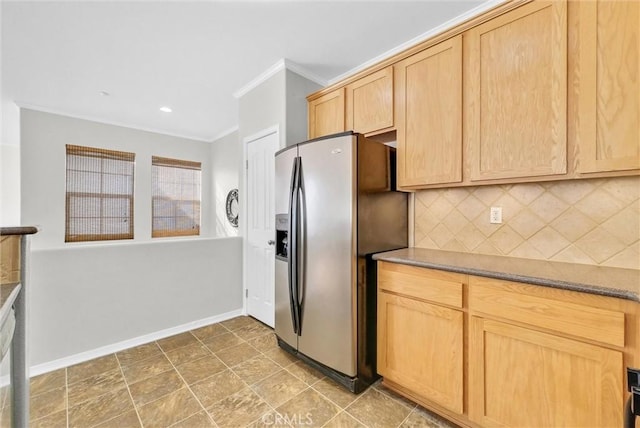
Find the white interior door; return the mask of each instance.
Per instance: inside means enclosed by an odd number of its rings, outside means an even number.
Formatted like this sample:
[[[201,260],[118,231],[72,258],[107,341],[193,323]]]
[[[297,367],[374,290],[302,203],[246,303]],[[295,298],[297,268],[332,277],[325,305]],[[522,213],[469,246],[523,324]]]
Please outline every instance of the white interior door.
[[[277,131],[247,142],[247,246],[245,271],[247,292],[247,313],[273,328],[274,324],[274,301],[275,231],[275,200],[274,191],[275,169],[275,153],[279,148],[279,136]]]

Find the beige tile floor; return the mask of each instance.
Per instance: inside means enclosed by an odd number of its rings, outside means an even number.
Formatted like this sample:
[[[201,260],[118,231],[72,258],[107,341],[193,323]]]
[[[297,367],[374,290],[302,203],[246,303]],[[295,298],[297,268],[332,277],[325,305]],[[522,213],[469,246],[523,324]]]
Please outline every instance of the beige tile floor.
[[[240,317],[201,328],[35,377],[31,382],[31,424],[32,428],[83,427],[112,427],[116,428],[139,427],[286,427],[290,426],[363,427],[450,427],[444,421],[377,384],[360,395],[352,394],[321,374],[278,348],[273,330],[249,317]]]

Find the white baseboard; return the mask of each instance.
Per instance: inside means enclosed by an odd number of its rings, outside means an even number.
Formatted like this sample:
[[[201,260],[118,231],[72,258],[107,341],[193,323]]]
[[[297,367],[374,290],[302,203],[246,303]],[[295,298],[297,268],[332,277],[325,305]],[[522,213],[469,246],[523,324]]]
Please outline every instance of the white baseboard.
[[[203,319],[198,320],[134,338],[73,355],[30,367],[30,377],[32,377],[93,359],[157,340],[204,326],[227,320],[244,314],[243,308]]]

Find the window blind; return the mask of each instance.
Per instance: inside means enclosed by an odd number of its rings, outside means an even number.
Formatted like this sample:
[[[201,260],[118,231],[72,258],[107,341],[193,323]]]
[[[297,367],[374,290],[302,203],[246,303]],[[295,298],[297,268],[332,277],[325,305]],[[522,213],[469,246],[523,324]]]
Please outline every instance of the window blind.
[[[152,160],[152,237],[200,235],[201,170],[201,163],[154,156]]]
[[[92,241],[127,239],[133,239],[133,191],[135,154],[126,152],[71,145],[66,145],[66,211],[65,242]]]

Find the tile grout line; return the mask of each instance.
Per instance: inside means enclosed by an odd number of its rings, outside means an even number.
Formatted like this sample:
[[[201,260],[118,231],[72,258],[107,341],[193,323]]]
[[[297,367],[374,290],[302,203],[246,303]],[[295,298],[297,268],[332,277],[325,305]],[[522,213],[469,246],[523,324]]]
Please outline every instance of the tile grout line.
[[[368,428],[368,425],[366,424],[357,417],[348,411],[347,408],[351,406],[359,400],[368,392],[369,388],[373,388],[373,385],[370,385],[367,389],[367,391],[363,391],[362,393],[358,395],[356,399],[343,409],[343,411],[353,418],[355,420],[363,425],[363,426]]]
[[[346,409],[358,401],[367,391],[363,391],[362,393],[356,395],[355,399],[345,407],[341,407],[341,406],[326,395],[312,386],[310,388],[312,389],[326,399],[340,408],[340,412],[339,412],[332,418],[323,425],[323,426],[343,412],[346,413],[358,422],[362,424],[363,426],[368,427],[367,425],[360,420],[349,412]],[[333,382],[329,377],[326,376],[313,384],[315,385],[321,381],[322,379],[326,378]]]
[[[338,415],[340,413],[346,410],[316,389],[313,386],[319,383],[323,379],[327,377],[325,376],[319,378],[314,382],[310,384],[300,377],[286,368],[294,365],[303,360],[295,359],[298,361],[293,361],[285,367],[280,364],[268,356],[263,351],[258,350],[264,357],[273,362],[282,369],[258,381],[261,382],[274,376],[278,373],[283,370],[304,384],[307,387],[295,395],[278,406],[279,407],[287,403],[306,391],[311,390],[319,394],[328,401],[338,407],[341,410],[329,420],[323,426]],[[266,404],[269,405],[276,414],[281,415],[274,406],[265,401]],[[254,389],[250,386],[251,390],[264,400],[264,398]],[[276,334],[272,329],[268,332],[263,335],[272,334]],[[264,415],[251,422],[255,423],[265,415]],[[275,349],[281,349],[277,345]],[[288,427],[293,425],[287,423]]]
[[[289,366],[296,363],[298,361],[293,361],[289,363],[285,368],[285,366],[283,366],[272,358],[267,355],[264,353],[262,354],[271,361],[273,362],[281,368],[286,370],[286,367],[290,367]],[[274,349],[282,349],[278,347]],[[285,351],[283,350],[283,352],[287,352]],[[297,378],[295,375],[293,376]],[[271,351],[270,349],[269,353]]]
[[[196,395],[191,389],[189,384],[179,371],[173,361],[168,357],[167,353],[157,341],[150,342],[148,343],[153,343],[157,346],[161,353],[168,361],[172,368],[184,383],[188,390],[194,397],[200,406],[203,409],[180,420],[170,425],[172,426],[181,422],[199,413],[203,410],[212,421],[217,426],[208,413],[206,409],[202,404]],[[155,402],[177,391],[172,391],[142,405],[139,407],[142,407]],[[189,333],[203,346],[214,356],[216,355],[197,337],[192,333],[191,334],[192,330],[183,333]],[[132,401],[134,401],[134,407],[139,418],[138,405],[136,405],[132,396]],[[134,364],[138,364],[154,357],[148,357]],[[186,347],[191,345],[185,345],[172,349],[171,351]],[[169,369],[157,374],[156,376],[169,372],[172,369]],[[139,380],[138,383],[152,378],[153,376]],[[203,381],[215,375],[213,375],[201,380]],[[125,383],[127,384],[127,388],[129,387],[128,383],[125,377]],[[220,361],[226,366],[226,365],[221,359]],[[211,336],[209,337],[214,337],[219,335]],[[183,389],[182,387],[177,390]],[[226,334],[225,332],[220,334]],[[123,375],[124,378],[124,372]]]
[[[256,381],[252,384],[249,384],[241,378],[241,379],[247,386],[250,391],[258,396],[271,410],[273,412],[279,415],[280,414],[273,405],[272,405],[259,393],[252,386],[259,382],[261,382],[275,375],[277,372]],[[252,358],[256,358],[261,355],[271,361],[283,370],[285,370],[281,366],[267,356],[260,350],[251,345],[259,354]],[[249,423],[247,426],[249,426],[263,419],[265,415],[270,412],[266,412],[261,415],[257,418]],[[229,368],[232,372],[232,373],[240,378],[236,372],[231,367]],[[270,334],[270,332],[263,334],[265,335]],[[225,400],[223,399],[217,401],[219,402]],[[249,342],[245,340],[245,344]],[[290,426],[292,425],[286,424]],[[261,337],[260,336],[255,337]]]
[[[129,383],[125,377],[123,368],[119,358],[118,357],[116,353],[114,353],[114,355],[118,364],[124,383],[132,403],[137,417],[141,427],[144,427],[144,425],[139,414],[137,406],[133,397],[130,390]]]
[[[70,426],[69,413],[70,407],[77,407],[81,405],[97,399],[113,392],[124,388],[117,389],[108,391],[90,398],[84,400],[80,402],[73,406],[70,406],[68,396],[69,396],[68,367],[65,370],[65,385],[67,401],[66,405],[67,413],[67,428]],[[118,365],[118,368],[91,375],[81,379],[72,384],[76,384],[84,381],[89,378],[113,371],[120,370],[125,385],[128,389],[128,386],[117,357],[114,353],[105,355],[98,358],[103,358],[108,356],[113,355]],[[109,419],[98,422],[97,426],[113,420],[118,417],[125,413],[121,413]]]
[[[343,409],[335,415],[324,424],[323,423],[322,427],[326,427],[330,422],[337,418],[340,414],[344,413],[346,414],[364,427],[366,428],[370,428],[369,426],[365,424],[357,418],[349,413],[344,409]]]
[[[261,382],[277,374],[280,370],[277,372],[263,378],[250,385],[235,372],[232,367],[228,366],[225,362],[221,360],[229,370],[243,382],[251,392],[255,394],[276,414],[281,415],[276,409],[276,408],[266,401],[264,397],[257,392],[252,386],[253,385],[258,382]],[[243,339],[228,328],[226,326],[222,325],[225,328],[232,334],[240,339],[245,343],[246,343],[258,352],[258,355],[253,357],[246,361],[248,361],[259,356],[263,356],[264,357],[275,364],[283,370],[288,371],[285,367],[283,367],[275,361],[267,356],[264,352],[258,349],[252,345],[248,343],[248,340]],[[253,420],[246,426],[249,426],[257,422],[262,419],[265,415],[269,413],[269,412],[264,413],[254,420]],[[251,340],[263,336],[270,334],[274,334],[271,328],[270,330],[263,334],[250,339]],[[203,343],[201,344],[211,351],[217,358],[217,355],[212,351]],[[216,403],[220,402],[227,398],[226,397],[216,401]],[[234,366],[235,367],[243,363],[241,363]],[[205,408],[205,410],[208,415],[208,412]],[[307,389],[310,387],[307,385]],[[228,349],[227,347],[223,349]],[[287,425],[291,427],[288,423]],[[196,339],[201,340],[197,338],[197,336]],[[216,422],[216,426],[218,426],[217,424]],[[242,328],[244,327],[239,327]],[[237,345],[232,345],[235,346]],[[233,395],[235,394],[230,394]]]
[[[364,396],[366,392],[358,395],[353,401],[343,408],[329,397],[319,391],[316,387],[326,376],[322,376],[316,379],[312,383],[307,383],[301,376],[296,374],[288,369],[298,363],[302,366],[307,367],[302,360],[295,358],[287,364],[283,365],[266,354],[282,348],[276,346],[271,346],[265,351],[256,347],[248,342],[269,335],[274,335],[273,329],[269,328],[264,332],[248,339],[242,337],[229,328],[219,323],[215,323],[224,328],[224,332],[201,339],[194,334],[192,330],[188,331],[196,340],[196,342],[205,348],[211,356],[218,358],[225,368],[240,379],[245,386],[242,389],[248,388],[248,390],[257,395],[268,407],[269,411],[265,412],[253,421],[251,423],[259,422],[263,417],[271,412],[281,416],[283,415],[273,406],[262,397],[253,387],[256,383],[261,382],[273,376],[282,370],[291,375],[303,383],[306,387],[300,392],[279,405],[282,405],[296,398],[305,391],[312,390],[331,403],[337,406],[339,410],[325,425],[343,412],[364,426],[368,426],[346,410],[347,408],[354,404]],[[218,352],[245,343],[257,353],[254,356],[235,365],[231,366],[218,357],[216,353],[204,343],[204,340],[229,333],[241,340],[241,343],[218,350]],[[277,372],[260,379],[252,384],[250,384],[242,378],[235,372],[233,368],[258,357],[262,357],[271,362],[280,368]],[[215,421],[193,390],[190,385],[179,371],[174,363],[168,356],[167,352],[158,343],[158,341],[152,341],[160,350],[162,355],[168,360],[170,365],[184,383],[188,390],[193,396],[201,407],[200,410],[178,421],[174,422],[171,426],[178,424],[190,418],[204,410],[206,416],[217,428],[219,425]],[[114,353],[121,374],[125,383],[130,398],[134,406],[139,423],[143,426],[139,411],[139,407],[133,399],[129,383],[124,375],[123,366],[118,356]],[[70,409],[68,398],[69,394],[69,377],[67,368],[65,368],[66,427],[70,427],[69,411]],[[375,388],[377,392],[379,392],[408,408],[409,406],[384,391]],[[198,383],[203,382],[221,372],[219,372],[193,383]],[[409,415],[403,420],[403,424],[416,408],[415,407],[410,409]],[[113,420],[122,415],[117,415],[110,419],[99,423],[105,423]],[[144,405],[152,403],[170,394],[168,393]],[[190,345],[186,345],[175,348],[176,350]],[[236,329],[237,330],[249,326],[243,326]],[[147,359],[135,362],[138,364]],[[226,397],[217,401],[216,403],[225,399]],[[290,425],[285,420],[285,424]],[[373,384],[370,388],[374,388]]]
[[[129,349],[133,349],[137,347],[145,345],[154,344],[159,349],[161,353],[169,362],[171,366],[177,373],[184,382],[187,383],[182,377],[178,371],[176,367],[168,356],[166,352],[170,352],[169,351],[165,351],[162,347],[158,342],[158,340],[154,340],[154,341],[139,345],[133,348],[127,348]],[[212,354],[214,354],[205,344],[190,331],[194,330],[189,330],[180,334],[189,333],[199,342]],[[154,356],[150,356],[142,359],[143,360],[138,360],[130,365],[138,365],[150,359],[154,358]],[[116,357],[122,372],[125,382],[128,387],[128,382],[125,377],[123,371],[124,366],[120,362],[119,358]],[[137,381],[133,384],[147,380],[155,376],[150,376],[136,380]],[[186,347],[191,345],[183,345],[185,346],[180,346],[171,350],[171,351]],[[167,372],[172,369],[168,369],[156,375],[156,376],[163,374]],[[226,329],[230,334],[230,331],[219,323],[215,323],[210,325],[219,324]],[[145,403],[145,405],[158,400],[156,399],[148,403]],[[160,339],[161,340],[172,337],[173,336],[168,336],[168,337]],[[158,398],[164,397],[169,394],[166,394]],[[210,336],[210,337],[215,337],[219,335]],[[226,334],[225,332],[220,334]],[[125,351],[127,350],[122,350]],[[118,351],[121,352],[123,351]],[[134,405],[135,407],[135,402]]]
[[[314,382],[310,384],[299,376],[289,370],[287,368],[300,362],[306,367],[313,368],[305,365],[303,361],[297,358],[285,367],[280,364],[268,356],[262,351],[258,350],[262,355],[279,366],[283,370],[305,384],[306,388],[280,405],[281,406],[287,403],[306,391],[311,390],[317,393],[331,403],[337,406],[340,410],[322,426],[327,424],[341,413],[344,412],[367,428],[369,427],[345,409],[350,406],[360,399],[364,395],[366,391],[360,394],[347,406],[343,408],[337,403],[321,392],[313,387],[316,385],[322,380],[329,377],[323,375]],[[282,415],[271,404],[265,401],[273,410],[277,414]],[[275,373],[262,379],[258,382],[261,382],[276,375],[278,373]],[[258,392],[253,389],[250,384],[250,389],[259,396],[263,398]],[[272,330],[264,334],[275,334],[275,330],[271,329]],[[263,414],[262,416],[253,421],[250,425],[256,422],[264,416]],[[275,349],[282,349],[276,345]],[[288,427],[293,425],[287,423]]]
[[[202,344],[204,346],[226,366],[228,370],[240,379],[252,393],[256,394],[272,411],[279,415],[281,414],[257,392],[252,387],[255,383],[260,382],[276,374],[275,373],[258,380],[253,384],[249,384],[236,373],[233,368],[245,362],[245,361],[234,366],[229,366],[217,356],[215,352],[213,351],[197,337],[196,337]],[[271,361],[279,367],[284,370],[284,368],[270,358],[262,351],[258,349],[249,343],[250,340],[273,333],[271,329],[265,333],[252,338],[248,340],[244,339],[238,335],[232,330],[221,324],[219,324],[223,327],[230,333],[237,337],[252,348],[257,351],[258,354],[246,361],[262,356]],[[262,419],[268,412],[261,415],[257,418],[249,423],[248,426]],[[214,403],[215,404],[220,402],[229,397],[224,397]],[[238,345],[233,345],[220,350],[228,349]],[[205,411],[213,421],[213,419],[209,414],[208,410],[205,409]],[[238,328],[238,329],[246,327],[245,326]],[[203,381],[210,378],[208,378],[201,380]],[[210,377],[215,376],[215,374],[211,376]]]
[[[404,419],[398,425],[398,427],[401,427],[409,418],[413,413],[415,409],[412,409]]]
[[[276,408],[263,397],[259,392],[254,389],[249,384],[249,389],[264,401],[271,409],[275,413],[280,416],[282,416],[280,412],[278,412]],[[262,419],[267,413],[264,413],[259,417],[252,421],[246,426],[249,426]],[[272,374],[258,381],[253,384],[254,385],[259,382],[261,382],[274,376],[278,374],[280,371]],[[258,350],[263,356],[273,362],[277,365],[283,370],[287,371],[289,373],[286,369],[280,366],[274,361],[265,355],[262,351]],[[295,396],[285,402],[280,404],[280,406],[286,403],[308,389],[310,388],[307,384],[307,388],[302,391]],[[285,421],[286,425],[291,427],[292,426]]]
[[[280,416],[282,416],[283,415],[279,412],[278,412],[276,408],[269,403],[257,392],[250,387],[249,387],[252,391],[253,392],[265,402],[274,413]],[[257,418],[246,425],[247,427],[252,425],[257,422],[263,419],[265,415],[266,415],[270,412],[266,412]],[[292,427],[292,425],[288,423],[287,422],[285,418],[285,422],[286,426]],[[282,405],[288,402],[292,399],[296,397],[295,396],[281,404]],[[301,393],[305,391],[306,391],[306,389],[301,392]],[[296,396],[300,394],[300,393],[296,395]]]
[[[410,407],[406,404],[400,399],[397,397],[408,400],[408,399],[399,395],[395,397],[389,392],[379,389],[372,384],[372,388],[395,401],[396,402],[405,406],[406,407],[410,408],[411,410],[415,409],[418,405],[417,403],[412,402],[413,406],[414,407]],[[381,385],[381,382],[376,384]]]
[[[411,415],[415,412],[418,406],[418,404],[417,403],[413,403],[413,407],[410,407],[396,397],[395,397],[388,392],[377,388],[375,388],[378,392],[384,395],[393,400],[397,403],[402,405],[410,409],[408,414],[401,422],[398,426],[398,427],[402,426],[402,424],[408,420]],[[380,381],[376,384],[381,385]],[[371,387],[374,388],[373,384]]]
[[[234,366],[229,366],[221,359],[217,356],[215,352],[210,349],[202,340],[197,337],[196,338],[198,341],[224,364],[227,369],[241,380],[246,386],[244,389],[247,388],[256,395],[269,406],[273,412],[279,414],[273,406],[269,403],[256,391],[251,387],[253,386],[249,384],[243,379],[234,371],[232,367],[235,367],[241,364],[237,364]],[[258,354],[246,361],[248,361],[261,355],[273,362],[280,367],[280,365],[273,361],[260,350],[248,343],[248,340],[246,340],[236,334],[232,330],[221,324],[219,324],[223,327],[228,330],[229,333],[239,338],[244,343],[248,344],[252,348],[258,352]],[[265,416],[268,412],[261,415],[250,423],[250,425],[256,422]],[[205,411],[210,418],[218,426],[219,426],[212,417],[209,412],[205,407]],[[225,397],[220,399],[213,404],[218,403],[229,397]],[[259,380],[258,382],[268,378],[274,375],[273,374]],[[233,345],[226,348],[221,349],[220,351],[230,348],[234,346],[239,346],[237,345]],[[215,376],[215,374],[211,376],[200,381],[203,382],[211,377]],[[271,331],[263,334],[266,335],[271,333]],[[259,335],[255,338],[262,336],[262,335]],[[230,396],[236,393],[228,395]],[[235,393],[240,392],[239,390]],[[215,337],[214,335],[210,337]]]
[[[166,351],[156,342],[157,346],[159,347],[162,353],[169,362],[171,366],[175,371],[196,401],[205,412],[209,418],[213,420],[208,413],[208,412],[196,394],[195,394],[186,380],[166,353]],[[170,425],[174,425],[183,421],[199,413],[201,411],[198,411]],[[143,404],[147,405],[175,392],[173,391],[160,397],[148,403]],[[188,332],[200,343],[201,343],[199,339],[189,330]],[[180,347],[179,347],[174,349],[179,349],[183,347]],[[217,426],[217,422],[213,421]],[[185,345],[184,347],[190,345]],[[183,388],[177,389],[179,390]]]
[[[65,402],[64,411],[68,408],[67,404],[66,371],[65,367],[65,384],[62,386],[56,387],[43,391],[42,391],[37,394],[31,394],[31,387],[30,390],[29,397],[30,403],[32,399],[51,392],[57,389],[64,389]],[[63,411],[63,410],[53,411],[32,419],[31,413],[34,407],[30,405],[29,423],[39,421],[52,415]],[[4,409],[4,407],[0,408],[0,414]],[[44,373],[41,375],[46,375],[52,372]],[[32,379],[30,376],[29,380],[30,384]],[[7,398],[5,398],[5,403],[6,405]],[[35,377],[42,376],[40,375]]]
[[[196,394],[194,393],[189,384],[168,356],[165,351],[160,345],[156,343],[173,368],[184,383],[189,391],[198,403],[207,416],[215,425],[217,427],[219,426],[202,403]],[[204,344],[200,338],[199,338],[189,330],[188,332],[193,336],[200,345],[205,347],[211,354],[220,360],[225,367],[229,370],[232,369],[212,351],[209,347]],[[198,413],[197,412],[181,420],[176,422],[172,425],[179,423]],[[208,377],[200,380],[199,382],[202,382],[216,375],[216,373]],[[234,333],[223,325],[219,324],[230,333]],[[224,333],[210,337],[215,337],[225,333]],[[157,401],[156,399],[149,403]],[[163,398],[161,397],[157,399]]]
[[[153,400],[138,406],[133,398],[129,387],[129,383],[124,376],[123,368],[120,364],[121,371],[128,391],[133,403],[134,409],[142,426],[144,426],[141,419],[138,409],[138,407],[142,407],[155,402],[173,393],[174,391],[167,393]],[[149,342],[150,343],[154,343],[160,350],[162,354],[170,363],[172,368],[183,381],[187,385],[186,381],[184,379],[178,371],[171,361],[166,355],[165,351],[157,343],[157,341]],[[153,376],[152,376],[141,379],[133,383],[143,382],[148,380],[152,378],[166,373],[172,369],[168,369]],[[154,357],[149,357],[133,364],[133,365],[138,364]],[[176,424],[183,420],[175,422]],[[186,418],[193,416],[194,415],[190,415]],[[179,388],[179,390],[183,388]]]
[[[290,372],[285,368],[281,366],[276,362],[272,360],[262,352],[263,351],[258,350],[263,356],[272,361],[281,368],[278,372],[272,374],[256,382],[256,383],[261,382],[274,376],[278,374],[282,370],[286,371],[288,373],[305,384],[306,388],[294,396],[282,403],[277,407],[279,407],[287,403],[309,389],[311,389],[311,386],[302,380],[298,378]],[[274,406],[267,402],[265,398],[250,386],[248,387],[259,397],[271,408],[273,412],[280,416],[283,416]],[[262,419],[267,413],[264,414],[252,421],[246,426],[249,426]],[[294,427],[289,423],[287,422],[285,417],[285,426]]]

